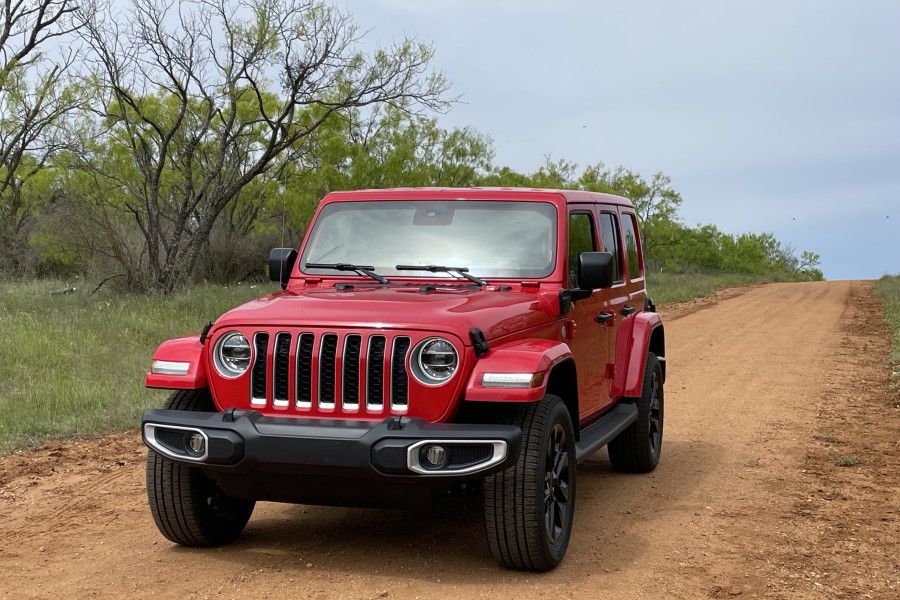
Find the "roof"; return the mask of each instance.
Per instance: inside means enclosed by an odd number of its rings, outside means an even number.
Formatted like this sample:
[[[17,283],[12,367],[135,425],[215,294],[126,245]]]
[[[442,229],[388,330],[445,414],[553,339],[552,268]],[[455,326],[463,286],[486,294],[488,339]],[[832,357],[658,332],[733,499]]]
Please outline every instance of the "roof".
[[[532,196],[563,196],[567,203],[586,203],[599,202],[633,207],[632,202],[625,197],[604,193],[575,190],[510,187],[418,187],[416,188],[397,188],[369,189],[331,192],[327,195],[347,198],[377,200],[392,199],[396,200],[449,199],[464,199],[521,200],[523,195]]]

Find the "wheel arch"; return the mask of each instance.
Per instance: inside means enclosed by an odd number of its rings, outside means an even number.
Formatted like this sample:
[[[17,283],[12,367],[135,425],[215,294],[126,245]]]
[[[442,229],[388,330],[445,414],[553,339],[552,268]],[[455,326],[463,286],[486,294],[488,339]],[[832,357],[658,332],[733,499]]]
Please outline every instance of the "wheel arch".
[[[663,323],[657,313],[642,312],[634,317],[634,324],[631,334],[630,352],[627,358],[623,395],[627,397],[636,397],[641,394],[646,360],[648,352],[652,352],[658,356],[663,370],[663,381],[665,381],[665,335]]]
[[[651,332],[648,348],[648,351],[656,355],[660,362],[663,382],[665,382],[666,376],[665,343],[665,334],[664,325],[660,323],[657,327],[654,328]]]
[[[182,389],[199,389],[208,388],[206,365],[203,355],[204,344],[200,341],[200,335],[191,335],[164,341],[153,354],[152,361],[160,361],[183,362],[189,363],[188,372],[184,375],[178,375],[154,373],[152,369],[147,373],[145,381],[146,387],[152,388],[177,390]]]
[[[568,410],[571,417],[576,441],[580,440],[579,397],[578,399],[577,368],[573,357],[568,357],[553,364],[547,377],[545,391],[562,399]]]

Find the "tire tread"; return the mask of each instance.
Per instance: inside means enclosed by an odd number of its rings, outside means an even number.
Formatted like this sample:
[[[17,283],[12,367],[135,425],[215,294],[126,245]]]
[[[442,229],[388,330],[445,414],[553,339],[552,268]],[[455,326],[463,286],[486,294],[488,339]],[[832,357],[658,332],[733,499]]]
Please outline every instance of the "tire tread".
[[[543,473],[544,450],[543,445],[543,434],[555,405],[563,403],[558,397],[548,395],[541,401],[521,407],[509,415],[506,422],[519,425],[522,431],[520,457],[516,464],[501,472],[486,477],[484,485],[484,507],[486,532],[491,553],[498,562],[512,569],[532,571],[544,571],[554,568],[558,561],[554,561],[545,548],[542,498],[544,481],[538,479],[537,473]],[[542,502],[538,507],[538,496]]]
[[[186,546],[212,546],[232,541],[242,531],[245,521],[236,531],[212,532],[204,528],[197,510],[199,499],[195,491],[198,477],[202,475],[196,468],[170,460],[151,449],[148,453],[146,466],[147,494],[153,519],[162,535],[174,543]],[[180,390],[173,393],[165,405],[165,409],[206,412],[214,409],[208,390]]]

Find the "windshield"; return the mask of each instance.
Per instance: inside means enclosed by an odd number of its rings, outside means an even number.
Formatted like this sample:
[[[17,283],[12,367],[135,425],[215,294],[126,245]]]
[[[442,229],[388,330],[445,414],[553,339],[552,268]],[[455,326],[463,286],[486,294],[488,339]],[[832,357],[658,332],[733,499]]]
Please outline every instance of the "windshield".
[[[339,275],[340,271],[306,268],[307,263],[348,263],[374,266],[376,272],[383,275],[442,277],[457,277],[451,274],[396,270],[396,265],[445,265],[468,268],[474,276],[490,278],[541,278],[551,274],[555,264],[556,238],[556,209],[551,203],[507,201],[375,201],[371,202],[336,202],[324,207],[316,220],[300,261],[302,272]]]

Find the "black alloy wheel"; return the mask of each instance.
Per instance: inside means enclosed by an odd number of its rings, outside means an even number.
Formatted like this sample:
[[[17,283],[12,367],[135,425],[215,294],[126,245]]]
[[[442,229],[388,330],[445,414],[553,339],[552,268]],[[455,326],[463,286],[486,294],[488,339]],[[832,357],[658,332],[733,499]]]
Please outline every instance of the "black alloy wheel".
[[[566,432],[561,423],[556,423],[553,427],[548,438],[545,466],[544,506],[545,526],[548,538],[551,544],[556,544],[567,527],[570,516],[569,509],[570,492],[573,472],[570,466],[571,458],[568,451],[568,441]]]

